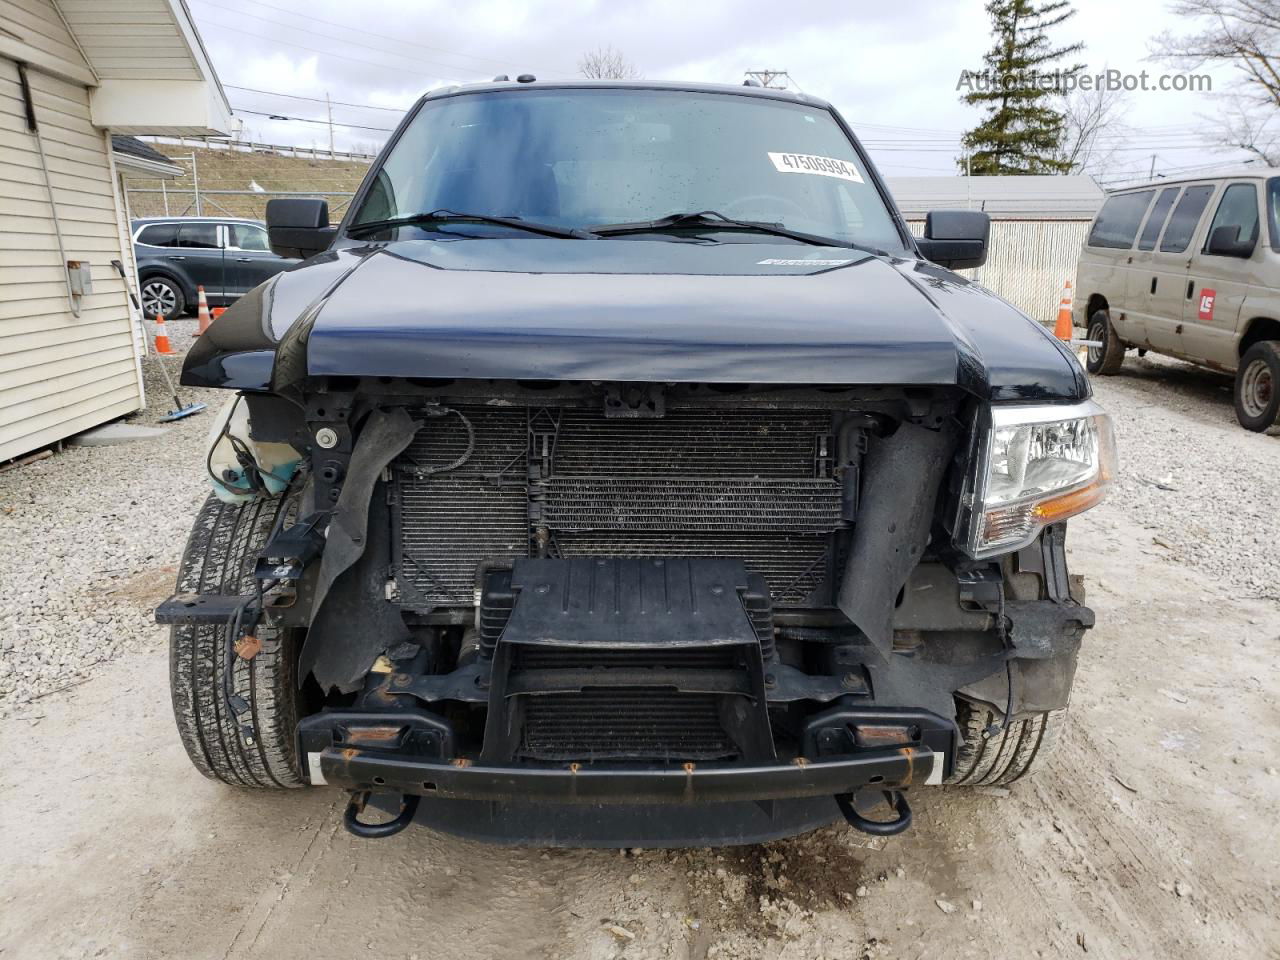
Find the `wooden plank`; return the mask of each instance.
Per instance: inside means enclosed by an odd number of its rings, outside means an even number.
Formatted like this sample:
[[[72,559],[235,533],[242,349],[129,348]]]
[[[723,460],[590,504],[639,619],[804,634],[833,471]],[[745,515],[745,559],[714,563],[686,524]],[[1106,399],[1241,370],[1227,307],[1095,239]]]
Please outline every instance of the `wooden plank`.
[[[35,48],[53,53],[60,58],[72,62],[84,62],[71,35],[51,5],[46,3],[15,4],[9,0],[0,0],[0,20],[8,23],[7,29]]]
[[[106,289],[89,297],[78,319],[71,314],[68,304],[65,285],[50,285],[45,295],[27,294],[28,305],[26,309],[16,309],[0,317],[0,338],[39,333],[48,329],[66,329],[78,324],[120,317],[123,323],[126,313],[121,305],[125,302],[125,293],[121,285],[117,284],[114,289]],[[45,305],[40,309],[29,304],[36,301]]]
[[[115,347],[132,345],[132,339],[127,329],[119,329],[115,329],[104,335],[59,343],[42,342],[16,352],[0,349],[0,384],[11,371],[21,369],[34,363],[47,362],[75,357],[84,358]],[[44,339],[33,335],[24,339],[24,343]]]
[[[68,259],[100,259],[100,254],[111,254],[107,259],[118,259],[120,254],[118,241],[113,237],[80,237],[73,245],[67,245]],[[0,251],[11,250],[37,250],[57,252],[58,248],[56,240],[51,231],[47,234],[39,234],[27,232],[16,234],[6,232],[0,227]]]
[[[43,182],[32,182],[28,177],[20,180],[8,178],[18,175],[19,171],[0,168],[0,197],[14,200],[35,201],[44,203],[47,211],[48,203],[48,192]],[[55,185],[56,197],[60,206],[64,202],[85,208],[104,209],[112,209],[110,198],[104,196],[99,192],[91,192],[70,186],[60,187]],[[80,186],[93,186],[82,181],[70,181]]]
[[[21,423],[22,433],[15,429],[0,432],[0,461],[11,459],[140,409],[141,404],[135,390],[120,391],[121,399],[113,399],[110,395],[99,398],[92,404],[86,404],[79,408],[61,412],[60,416],[45,416],[40,424]]]
[[[113,294],[120,292],[109,290],[83,298],[86,302],[82,304],[80,318],[71,313],[64,287],[62,294],[51,297],[30,298],[0,303],[0,338],[9,337],[11,332],[2,326],[9,320],[23,320],[35,317],[45,317],[50,320],[41,327],[48,327],[56,322],[56,318],[65,313],[68,330],[84,323],[87,318],[92,318],[96,310],[110,306],[122,314],[122,308]],[[121,323],[127,318],[122,317]]]
[[[97,178],[105,181],[106,171],[104,167],[87,162],[59,157],[48,157],[48,166],[51,175],[50,179],[56,181],[56,177],[77,178]],[[33,144],[31,150],[19,149],[0,142],[0,168],[17,167],[39,171],[40,165]],[[38,178],[42,175],[37,173]]]
[[[64,240],[74,237],[86,239],[114,237],[114,223],[104,223],[99,220],[87,222],[77,220],[72,216],[62,215],[62,206],[60,203],[59,212]],[[0,211],[0,235],[6,239],[17,237],[29,231],[30,223],[28,217],[7,215]],[[48,207],[44,215],[48,217]]]
[[[79,402],[101,393],[103,389],[134,382],[132,347],[113,350],[110,357],[95,357],[96,365],[86,366],[82,363],[67,366],[64,372],[53,376],[45,372],[23,371],[29,375],[26,382],[6,383],[5,387],[0,389],[0,420],[11,422],[20,418],[35,416],[57,406]]]

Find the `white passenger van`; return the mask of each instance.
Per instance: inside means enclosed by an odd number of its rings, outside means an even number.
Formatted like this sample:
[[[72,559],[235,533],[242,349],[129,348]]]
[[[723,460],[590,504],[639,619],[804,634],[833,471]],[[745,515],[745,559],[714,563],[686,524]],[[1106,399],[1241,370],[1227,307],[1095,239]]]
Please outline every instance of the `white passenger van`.
[[[1087,367],[1092,374],[1116,374],[1128,349],[1149,350],[1235,374],[1235,407],[1238,420],[1245,428],[1261,432],[1276,423],[1280,413],[1280,180],[1275,170],[1245,168],[1234,174],[1161,181],[1111,192],[1092,224],[1078,267],[1073,321],[1102,346],[1088,348]]]

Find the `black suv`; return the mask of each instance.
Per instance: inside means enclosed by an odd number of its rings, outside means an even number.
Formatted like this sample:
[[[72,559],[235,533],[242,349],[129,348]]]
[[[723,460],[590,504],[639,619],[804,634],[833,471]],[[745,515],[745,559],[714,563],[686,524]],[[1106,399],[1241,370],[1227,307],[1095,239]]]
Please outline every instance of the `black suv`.
[[[151,320],[160,315],[173,319],[196,309],[196,286],[203,285],[209,306],[227,306],[255,286],[297,263],[296,259],[284,258],[271,251],[265,226],[259,221],[224,218],[147,218],[134,220],[131,225],[144,314]]]
[[[997,296],[947,269],[982,263],[989,229],[982,213],[936,212],[915,240],[848,126],[829,105],[806,95],[749,87],[640,83],[493,83],[428,93],[406,117],[336,229],[320,201],[273,199],[267,217],[274,250],[311,259],[243,297],[188,354],[182,382],[233,393],[207,459],[214,491],[196,520],[175,595],[157,613],[173,626],[171,664],[177,725],[193,763],[209,778],[259,788],[330,784],[353,792],[345,822],[359,836],[389,835],[418,819],[468,836],[537,844],[650,845],[741,843],[795,833],[842,817],[867,832],[897,833],[910,823],[907,787],[1012,782],[1044,756],[1067,706],[1080,640],[1094,619],[1065,563],[1066,519],[1100,502],[1115,472],[1112,431],[1078,362],[1064,346]]]

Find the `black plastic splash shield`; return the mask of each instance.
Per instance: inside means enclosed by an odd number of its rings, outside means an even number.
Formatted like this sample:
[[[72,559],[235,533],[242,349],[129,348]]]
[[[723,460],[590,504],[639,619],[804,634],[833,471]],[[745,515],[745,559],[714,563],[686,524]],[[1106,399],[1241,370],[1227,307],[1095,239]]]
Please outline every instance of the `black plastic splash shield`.
[[[758,644],[757,635],[740,599],[747,589],[747,572],[741,560],[725,558],[684,558],[628,559],[584,557],[564,560],[518,558],[513,566],[512,585],[519,597],[502,637],[507,643],[585,646],[603,649],[697,647]]]

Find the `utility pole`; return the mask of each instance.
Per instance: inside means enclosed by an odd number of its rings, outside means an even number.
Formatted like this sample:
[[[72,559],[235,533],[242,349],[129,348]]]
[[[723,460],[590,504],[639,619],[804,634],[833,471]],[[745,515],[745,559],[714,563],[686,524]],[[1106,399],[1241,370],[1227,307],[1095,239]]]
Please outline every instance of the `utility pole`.
[[[1149,175],[1149,179],[1154,179],[1155,167],[1157,156],[1154,152],[1151,159],[1151,166]]]
[[[754,71],[746,71],[744,76],[748,79],[754,79],[763,87],[775,89],[788,89],[794,82],[786,70],[758,70]]]
[[[202,216],[202,209],[198,175],[197,158],[197,153],[193,150],[191,155],[195,216]]]
[[[332,159],[334,155],[334,133],[331,104],[329,92],[325,91],[325,99],[328,116],[329,142],[329,148],[330,158]]]

